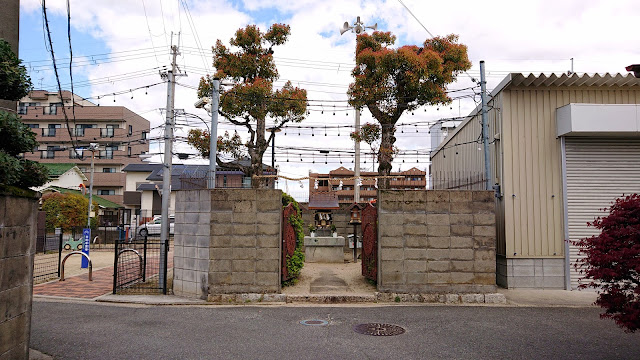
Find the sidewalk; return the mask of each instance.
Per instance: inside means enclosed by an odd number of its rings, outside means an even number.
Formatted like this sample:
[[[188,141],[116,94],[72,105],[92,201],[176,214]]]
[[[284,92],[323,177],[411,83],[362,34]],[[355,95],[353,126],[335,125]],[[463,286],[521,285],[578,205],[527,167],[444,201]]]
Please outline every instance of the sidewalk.
[[[317,263],[307,263],[303,269],[297,284],[282,289],[282,293],[263,296],[259,294],[247,294],[229,295],[225,297],[225,303],[268,303],[272,304],[299,303],[330,303],[335,304],[362,303],[396,303],[396,297],[382,296],[376,292],[376,288],[362,277],[360,263],[329,264]],[[104,302],[129,303],[152,305],[215,305],[215,303],[169,295],[111,295],[113,283],[113,266],[93,271],[93,281],[89,282],[87,274],[65,278],[65,282],[55,281],[34,286],[34,296],[85,299]],[[598,295],[593,291],[535,290],[515,289],[498,289],[497,295],[503,299],[490,305],[525,307],[589,307],[593,305]],[[402,304],[413,303],[452,304],[475,305],[484,301],[467,303],[448,299],[442,301],[426,301],[419,295],[398,294]],[[456,294],[447,295],[455,298]]]
[[[70,298],[93,299],[102,295],[112,292],[113,286],[113,266],[92,271],[92,281],[88,281],[88,273],[75,276],[65,277],[65,281],[59,281],[57,280],[46,283],[35,285],[33,288],[33,296],[49,296]]]

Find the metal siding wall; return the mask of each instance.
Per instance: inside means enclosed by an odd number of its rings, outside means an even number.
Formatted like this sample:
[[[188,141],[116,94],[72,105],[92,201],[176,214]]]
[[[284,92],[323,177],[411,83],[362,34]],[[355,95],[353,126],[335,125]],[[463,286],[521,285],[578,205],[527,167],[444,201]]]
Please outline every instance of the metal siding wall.
[[[497,241],[497,254],[513,258],[564,257],[564,226],[563,195],[560,140],[556,136],[555,109],[570,103],[609,103],[613,104],[640,103],[640,90],[603,87],[585,87],[581,89],[574,87],[508,87],[491,100],[495,101],[490,106],[490,140],[493,141],[494,130],[500,133],[500,146],[502,153],[496,155],[491,145],[492,159],[502,159],[497,168],[492,164],[493,173],[499,176],[503,197],[498,203],[496,212],[498,228]],[[432,172],[473,171],[482,172],[484,164],[482,153],[476,144],[457,146],[458,155],[450,148],[437,154],[432,159]],[[476,116],[462,125],[448,142],[447,146],[477,139],[480,133],[480,117]]]
[[[566,138],[567,204],[569,239],[573,241],[598,234],[599,230],[585,225],[597,217],[608,214],[601,210],[610,205],[617,198],[623,195],[640,192],[640,139],[602,139]],[[573,266],[579,257],[579,252],[577,246],[569,245],[571,289],[577,288],[580,275]]]

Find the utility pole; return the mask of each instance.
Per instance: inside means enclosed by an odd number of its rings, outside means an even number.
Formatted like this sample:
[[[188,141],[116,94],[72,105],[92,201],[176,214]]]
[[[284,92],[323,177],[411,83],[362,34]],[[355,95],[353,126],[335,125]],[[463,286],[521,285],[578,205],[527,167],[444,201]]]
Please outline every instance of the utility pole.
[[[484,151],[485,172],[486,182],[486,190],[492,190],[492,181],[490,165],[489,147],[488,138],[488,124],[487,105],[486,82],[485,74],[484,61],[480,61],[480,77],[482,109],[481,111],[482,123],[482,136]]]
[[[354,203],[360,203],[360,141],[355,141],[354,177]],[[341,35],[350,30],[357,35],[359,35],[364,32],[365,32],[367,28],[371,29],[375,31],[377,28],[377,23],[372,26],[365,26],[361,21],[359,15],[356,20],[351,27],[348,22],[345,22],[340,30]],[[358,132],[360,131],[360,109],[356,107],[355,112],[355,131]]]
[[[168,85],[167,92],[166,118],[165,125],[164,141],[165,147],[164,151],[163,172],[163,182],[161,204],[161,216],[162,220],[161,235],[161,246],[159,274],[159,284],[163,289],[163,293],[166,294],[166,276],[167,260],[169,241],[169,212],[171,179],[172,157],[174,121],[174,107],[175,83],[176,61],[177,55],[179,54],[177,46],[173,45],[171,47],[172,59],[171,70],[162,75],[166,76]]]
[[[218,78],[213,78],[211,102],[211,119],[210,148],[209,171],[208,189],[214,189],[216,186],[216,172],[217,150],[217,131],[218,117],[219,103],[220,81]]]
[[[91,160],[91,166],[89,194],[88,218],[87,223],[87,228],[90,228],[90,224],[92,205],[92,194],[93,190],[94,174],[94,162],[95,152],[98,148],[98,144],[96,143],[91,143],[89,147],[89,149],[92,153]]]
[[[89,149],[92,153],[91,160],[91,171],[90,178],[89,197],[88,214],[87,225],[86,229],[83,229],[83,245],[82,252],[89,255],[90,250],[91,228],[92,197],[93,190],[94,174],[94,165],[95,151],[98,150],[99,146],[97,143],[90,143]],[[87,258],[83,256],[81,262],[81,268],[88,268],[88,262]]]
[[[355,156],[354,177],[356,178],[354,181],[354,203],[360,203],[360,184],[359,180],[360,176],[360,141],[355,141]],[[360,109],[356,107],[355,116],[355,132],[359,134],[360,128]]]

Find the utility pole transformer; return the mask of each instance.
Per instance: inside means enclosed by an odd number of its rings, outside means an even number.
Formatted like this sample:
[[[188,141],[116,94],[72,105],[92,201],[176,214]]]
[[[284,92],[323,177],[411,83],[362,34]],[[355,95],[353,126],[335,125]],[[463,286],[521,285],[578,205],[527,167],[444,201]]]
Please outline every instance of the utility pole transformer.
[[[167,291],[167,281],[166,276],[167,260],[169,241],[169,232],[170,228],[169,221],[170,188],[171,184],[172,152],[173,145],[175,85],[176,60],[178,53],[178,46],[171,46],[172,59],[171,70],[166,74],[168,87],[167,90],[167,99],[164,141],[165,147],[164,151],[163,172],[163,182],[161,204],[161,215],[162,219],[161,236],[161,244],[159,284],[163,289],[165,295]]]
[[[484,152],[485,173],[486,181],[486,190],[492,190],[492,180],[490,163],[488,135],[488,124],[487,105],[486,82],[485,74],[484,61],[480,61],[480,77],[482,109],[481,108],[482,128],[482,137]]]

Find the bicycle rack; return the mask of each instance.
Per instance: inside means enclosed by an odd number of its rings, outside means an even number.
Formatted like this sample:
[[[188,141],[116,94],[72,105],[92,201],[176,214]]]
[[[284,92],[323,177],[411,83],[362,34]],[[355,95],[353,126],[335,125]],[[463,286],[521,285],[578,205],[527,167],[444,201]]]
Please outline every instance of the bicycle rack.
[[[86,254],[80,251],[73,251],[65,256],[61,264],[61,276],[59,281],[64,281],[64,265],[66,261],[70,256],[75,254],[79,254],[85,257],[88,261],[88,267],[89,271],[88,276],[89,281],[92,281],[92,262],[89,256]]]

